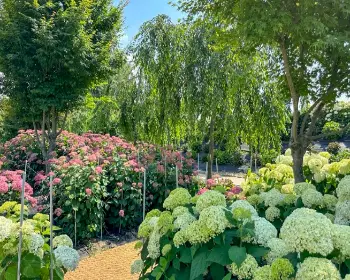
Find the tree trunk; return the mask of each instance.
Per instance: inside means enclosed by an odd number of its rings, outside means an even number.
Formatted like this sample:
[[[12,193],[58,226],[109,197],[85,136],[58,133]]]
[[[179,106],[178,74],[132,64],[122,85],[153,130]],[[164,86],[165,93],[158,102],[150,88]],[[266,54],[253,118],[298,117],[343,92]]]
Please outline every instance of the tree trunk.
[[[293,171],[295,182],[295,183],[304,182],[303,167],[303,158],[307,148],[308,144],[304,138],[300,137],[299,137],[298,141],[291,144],[291,148],[293,160]]]
[[[208,166],[207,179],[211,179],[212,177],[212,171],[214,155],[214,117],[212,117],[211,120],[210,124],[209,139],[209,149],[208,162]]]

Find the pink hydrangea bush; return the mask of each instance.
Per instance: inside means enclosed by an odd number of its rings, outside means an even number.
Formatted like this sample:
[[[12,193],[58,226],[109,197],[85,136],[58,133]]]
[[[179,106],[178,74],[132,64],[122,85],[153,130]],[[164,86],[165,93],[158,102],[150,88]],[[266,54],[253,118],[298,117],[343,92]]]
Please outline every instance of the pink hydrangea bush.
[[[6,143],[1,147],[0,152],[4,155],[2,159],[7,169],[19,168],[23,169],[25,160],[28,160],[31,172],[28,173],[28,180],[33,186],[39,201],[37,211],[48,212],[49,177],[53,175],[54,196],[57,222],[68,234],[72,234],[74,230],[75,215],[77,215],[77,225],[79,229],[80,238],[95,236],[100,230],[102,220],[103,229],[114,230],[120,227],[125,228],[136,227],[142,219],[142,204],[143,172],[147,168],[146,203],[146,211],[155,208],[161,208],[164,200],[172,189],[177,185],[175,175],[177,166],[179,178],[178,182],[181,187],[188,188],[193,195],[197,190],[196,185],[193,179],[195,164],[189,153],[183,154],[170,147],[164,148],[145,143],[132,144],[119,137],[89,133],[78,135],[64,131],[57,139],[57,147],[49,161],[52,173],[45,174],[45,164],[35,140],[34,130],[19,131],[17,136]]]
[[[7,201],[18,201],[19,203],[22,190],[22,175],[23,171],[19,170],[13,171],[6,170],[1,172],[0,173],[0,205]],[[25,181],[24,190],[24,196],[26,201],[33,207],[37,206],[37,199],[33,197],[33,188]]]

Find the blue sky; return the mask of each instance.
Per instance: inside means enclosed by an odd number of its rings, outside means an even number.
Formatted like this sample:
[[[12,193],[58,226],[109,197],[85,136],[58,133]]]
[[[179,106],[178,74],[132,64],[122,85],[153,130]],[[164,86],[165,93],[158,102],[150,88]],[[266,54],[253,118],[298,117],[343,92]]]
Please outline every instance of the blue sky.
[[[171,19],[175,22],[184,15],[174,7],[173,7],[168,4],[169,0],[130,0],[129,5],[125,8],[124,12],[125,24],[125,34],[122,40],[121,44],[124,46],[136,35],[142,23],[151,19],[159,14],[165,14],[171,17]],[[116,5],[120,1],[115,0]]]

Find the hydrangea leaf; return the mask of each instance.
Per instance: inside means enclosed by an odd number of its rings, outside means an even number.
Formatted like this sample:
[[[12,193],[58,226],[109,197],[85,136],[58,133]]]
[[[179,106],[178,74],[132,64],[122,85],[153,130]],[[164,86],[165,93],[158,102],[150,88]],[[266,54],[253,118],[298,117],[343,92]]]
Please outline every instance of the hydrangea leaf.
[[[265,247],[253,245],[249,245],[248,244],[247,249],[248,254],[249,254],[256,258],[260,258],[266,255],[269,251],[269,249]]]
[[[224,278],[225,274],[224,266],[221,265],[216,263],[213,263],[210,267],[210,273],[212,277],[213,280],[222,280]]]
[[[172,263],[174,268],[178,270],[180,270],[180,260],[177,258],[176,257],[173,261],[173,263]]]
[[[24,255],[22,259],[22,266],[21,273],[26,277],[31,278],[35,278],[39,276],[41,271],[41,259],[37,256],[33,254],[29,253],[29,254]]]
[[[198,251],[194,257],[191,265],[190,280],[193,280],[204,273],[210,263],[207,262],[209,252],[208,251],[206,246],[204,246]]]
[[[214,247],[210,253],[208,257],[208,261],[213,262],[219,264],[223,266],[227,265],[231,263],[231,261],[229,257],[228,252],[230,248],[229,246],[224,246],[222,247]]]
[[[13,264],[11,265],[7,268],[5,273],[4,275],[4,279],[7,280],[16,280],[17,278],[17,264]]]
[[[232,261],[233,262],[238,266],[236,267],[240,267],[242,263],[243,263],[247,256],[246,249],[245,247],[232,246],[228,251],[229,257]]]
[[[180,252],[180,261],[184,263],[191,263],[192,259],[191,253],[191,249],[189,248],[182,248]]]
[[[232,275],[233,274],[229,273],[221,280],[231,280]]]

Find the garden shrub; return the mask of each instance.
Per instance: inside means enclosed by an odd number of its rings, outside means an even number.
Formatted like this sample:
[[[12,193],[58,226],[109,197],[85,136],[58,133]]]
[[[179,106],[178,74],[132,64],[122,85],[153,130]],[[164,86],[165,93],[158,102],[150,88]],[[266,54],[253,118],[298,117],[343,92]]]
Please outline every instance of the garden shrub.
[[[313,209],[305,208],[302,204],[290,203],[289,195],[284,195],[275,189],[262,195],[263,201],[257,203],[265,203],[271,210],[273,207],[290,208],[288,213],[281,213],[281,220],[278,227],[264,218],[254,206],[245,200],[238,200],[234,202],[223,203],[224,195],[214,191],[208,191],[190,199],[187,189],[177,189],[166,199],[165,204],[170,205],[165,212],[155,211],[149,212],[139,229],[138,235],[143,238],[143,244],[141,252],[141,260],[135,261],[131,268],[133,273],[140,273],[139,279],[181,279],[185,280],[206,279],[233,279],[252,280],[301,279],[305,280],[322,279],[336,279],[340,280],[349,273],[350,247],[345,244],[350,237],[350,226],[334,224],[327,216]],[[310,186],[310,190],[317,191]],[[302,192],[307,191],[300,187]],[[278,211],[270,211],[271,214]]]
[[[28,180],[32,181],[35,188],[35,194],[39,202],[35,210],[47,213],[48,207],[49,175],[53,175],[55,213],[56,221],[66,233],[73,237],[76,222],[78,240],[95,236],[106,228],[110,231],[118,231],[135,227],[140,223],[142,215],[142,200],[143,172],[147,168],[146,203],[146,211],[155,208],[161,208],[164,200],[172,189],[176,188],[176,165],[178,169],[178,185],[187,188],[194,194],[197,190],[191,177],[196,174],[191,153],[183,154],[171,148],[167,149],[144,143],[131,144],[118,137],[89,133],[78,135],[64,131],[58,138],[56,150],[50,162],[52,172],[47,174],[43,171],[45,167],[39,155],[33,156],[29,149],[24,153],[23,144],[35,147],[35,138],[32,130],[28,131],[21,131],[19,135],[4,145],[4,165],[8,168],[14,167],[9,159],[15,158],[19,152],[20,156],[16,165],[24,167],[24,161],[28,158],[32,158],[29,168],[35,170],[35,174],[28,174]],[[10,143],[16,143],[15,148],[10,148]]]
[[[190,147],[191,150],[195,155],[201,152],[202,150],[202,142],[195,142],[191,144]]]
[[[326,136],[327,139],[332,140],[336,140],[341,138],[342,134],[340,123],[333,121],[328,121],[330,122],[326,122],[322,129],[322,133],[329,134],[331,135]]]
[[[21,269],[21,279],[49,279],[50,267],[50,247],[48,243],[50,234],[50,224],[48,220],[48,215],[39,214],[34,215],[33,219],[25,219],[22,228],[22,235],[23,241],[22,246]],[[17,215],[9,217],[0,216],[0,258],[2,261],[0,264],[0,279],[16,279],[16,275],[18,263],[17,257],[19,240],[18,236],[20,228],[18,220],[19,212],[17,212],[18,216]],[[72,248],[73,242],[67,235],[56,235],[53,240],[54,247],[53,251],[54,255],[53,259],[54,279],[64,279],[64,274],[68,271],[74,270],[77,266],[79,261],[79,255],[77,251]],[[18,209],[21,205],[11,202],[14,209]],[[9,202],[8,205],[1,205],[0,209],[5,209],[9,210]],[[59,230],[55,226],[53,230]]]
[[[344,159],[350,159],[350,149],[346,148],[341,150],[335,155],[332,155],[330,159],[331,162],[338,162]]]
[[[275,163],[275,160],[279,154],[279,152],[274,149],[270,149],[272,150],[268,150],[261,153],[261,159],[260,161],[262,166],[266,165],[268,163]]]
[[[340,144],[337,142],[330,142],[327,147],[326,150],[333,155],[337,155],[341,148]]]

